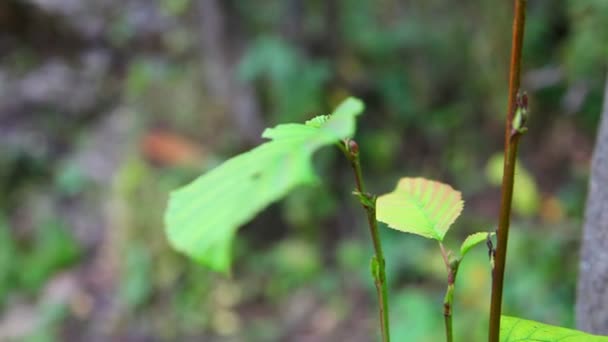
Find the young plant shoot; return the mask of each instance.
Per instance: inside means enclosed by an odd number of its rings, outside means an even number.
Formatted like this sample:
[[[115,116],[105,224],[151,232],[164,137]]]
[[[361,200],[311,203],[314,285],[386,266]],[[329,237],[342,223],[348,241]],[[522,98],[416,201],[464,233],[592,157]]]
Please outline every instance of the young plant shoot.
[[[355,177],[356,195],[365,211],[375,254],[371,261],[371,271],[378,295],[380,331],[383,342],[390,341],[389,301],[385,267],[386,263],[378,230],[378,220],[386,223],[389,227],[437,241],[447,270],[447,286],[443,304],[446,341],[453,342],[452,320],[454,294],[459,265],[472,247],[485,241],[488,247],[493,278],[492,307],[492,319],[500,317],[501,284],[505,258],[506,236],[512,191],[513,170],[518,138],[525,132],[528,118],[526,94],[520,94],[514,101],[513,116],[507,131],[507,153],[504,184],[510,185],[503,194],[503,204],[496,246],[492,241],[493,232],[480,232],[468,236],[461,245],[458,255],[444,246],[444,237],[463,210],[462,194],[448,185],[423,178],[402,178],[393,192],[378,197],[367,192],[363,177],[358,145],[352,138],[355,132],[355,119],[364,109],[363,103],[358,99],[350,98],[341,103],[331,115],[318,116],[302,124],[284,124],[265,130],[262,136],[271,140],[249,151],[232,158],[171,194],[165,217],[166,231],[170,244],[177,250],[216,271],[230,273],[231,247],[237,230],[270,204],[282,198],[297,186],[319,182],[312,165],[312,155],[321,147],[337,144],[349,161]],[[581,332],[502,315],[501,322],[491,324],[491,341],[498,341],[498,334],[492,335],[500,323],[500,342],[529,341],[608,342],[608,337],[593,336]]]
[[[487,240],[493,234],[489,232],[480,232],[469,235],[461,245],[459,258],[451,251],[446,249],[443,243],[444,237],[454,222],[462,212],[464,204],[461,193],[450,186],[442,183],[421,178],[402,178],[393,192],[380,196],[377,201],[377,210],[378,220],[385,223],[392,228],[404,232],[418,235],[438,242],[447,272],[447,287],[444,299],[444,318],[446,334],[446,341],[453,342],[452,320],[454,291],[457,273],[460,262],[472,247]]]

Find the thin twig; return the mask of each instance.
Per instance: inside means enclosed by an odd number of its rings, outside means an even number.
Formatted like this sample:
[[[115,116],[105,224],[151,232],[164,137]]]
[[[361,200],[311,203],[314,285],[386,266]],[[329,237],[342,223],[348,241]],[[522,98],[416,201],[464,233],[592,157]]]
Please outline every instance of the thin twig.
[[[349,140],[339,147],[349,160],[354,173],[357,192],[361,203],[366,212],[369,227],[374,249],[375,255],[372,261],[372,275],[373,275],[379,303],[379,311],[382,339],[383,342],[390,342],[388,295],[385,268],[385,261],[381,244],[376,217],[375,197],[366,193],[359,156],[358,145],[354,140]]]
[[[505,138],[505,149],[501,204],[499,219],[495,264],[492,274],[493,275],[489,329],[489,342],[498,342],[499,340],[502,299],[505,266],[513,189],[515,164],[520,134],[513,131],[512,127],[513,118],[516,107],[516,98],[520,86],[521,60],[527,0],[514,0],[514,15],[510,69],[508,105]]]

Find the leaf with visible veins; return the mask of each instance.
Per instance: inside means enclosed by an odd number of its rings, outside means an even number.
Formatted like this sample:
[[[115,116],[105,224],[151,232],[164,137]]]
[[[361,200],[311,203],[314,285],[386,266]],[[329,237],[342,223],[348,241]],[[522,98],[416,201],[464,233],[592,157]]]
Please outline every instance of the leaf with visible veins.
[[[405,232],[419,235],[424,237],[442,241],[449,228],[463,210],[462,194],[446,184],[422,178],[402,178],[393,192],[381,196],[376,200],[377,219],[392,228]]]
[[[283,197],[297,186],[318,182],[312,164],[313,153],[322,147],[333,144],[354,134],[355,130],[355,119],[363,110],[363,104],[359,99],[349,98],[340,105],[331,116],[309,121],[309,124],[283,124],[265,131],[262,136],[271,140],[247,152],[232,158],[185,186],[171,193],[165,217],[166,231],[170,244],[179,251],[217,271],[228,272],[231,259],[231,246],[236,230],[269,205]]]

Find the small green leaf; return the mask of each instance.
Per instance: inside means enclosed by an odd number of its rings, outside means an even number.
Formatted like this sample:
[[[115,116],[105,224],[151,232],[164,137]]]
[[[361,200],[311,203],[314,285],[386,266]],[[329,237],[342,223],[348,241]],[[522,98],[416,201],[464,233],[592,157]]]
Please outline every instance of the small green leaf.
[[[527,131],[526,123],[528,119],[528,98],[526,92],[520,93],[518,91],[516,102],[516,111],[512,122],[512,126],[513,130],[522,134]]]
[[[336,109],[333,115],[318,127],[302,124],[284,124],[266,130],[262,136],[271,140],[250,151],[229,159],[218,167],[203,175],[188,185],[171,193],[165,217],[166,231],[170,244],[176,249],[217,271],[227,272],[229,268],[232,241],[237,228],[247,222],[267,206],[281,198],[297,186],[316,182],[317,178],[312,165],[312,157],[315,151],[324,146],[329,145],[353,135],[355,130],[355,117],[363,111],[363,103],[359,100],[350,97]]]
[[[519,133],[523,133],[527,132],[527,127],[525,127],[525,121],[527,116],[527,112],[525,109],[519,108],[516,112],[513,121],[513,129]]]
[[[579,331],[561,327],[549,325],[537,322],[514,317],[505,316],[501,316],[500,342],[528,342],[526,341],[542,342],[608,342],[608,337],[592,335]]]
[[[460,251],[461,258],[463,258],[466,253],[473,247],[478,244],[487,240],[488,236],[492,237],[491,236],[495,235],[495,233],[485,232],[480,232],[469,235],[466,239],[465,239],[461,246]]]
[[[376,204],[377,219],[387,224],[392,228],[405,232],[420,235],[424,237],[442,241],[446,233],[452,224],[460,214],[463,208],[463,203],[460,192],[455,190],[450,186],[442,183],[421,178],[402,178],[393,192],[378,197]]]

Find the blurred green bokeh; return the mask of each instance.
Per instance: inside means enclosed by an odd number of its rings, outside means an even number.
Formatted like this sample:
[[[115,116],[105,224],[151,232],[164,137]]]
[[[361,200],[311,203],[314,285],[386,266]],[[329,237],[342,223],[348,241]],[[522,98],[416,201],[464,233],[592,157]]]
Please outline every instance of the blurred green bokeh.
[[[114,10],[83,3],[76,14],[38,1],[0,3],[0,46],[8,52],[0,58],[0,113],[0,186],[0,340],[71,341],[87,340],[324,341],[370,341],[377,335],[375,291],[368,269],[372,251],[363,214],[352,194],[353,182],[349,167],[338,151],[323,150],[314,157],[323,185],[299,189],[241,229],[235,249],[235,265],[231,279],[210,272],[168,248],[162,221],[168,193],[230,157],[255,145],[263,127],[283,122],[302,121],[326,112],[349,94],[363,98],[368,109],[359,120],[357,136],[369,191],[386,194],[402,176],[422,176],[447,182],[464,193],[465,210],[446,239],[453,249],[470,232],[495,229],[499,192],[511,26],[509,2],[361,0],[197,1],[193,0],[113,1]],[[530,129],[521,144],[513,230],[509,247],[504,308],[507,314],[572,327],[578,247],[590,157],[601,106],[608,51],[608,1],[529,0],[522,87],[531,95]],[[390,288],[393,337],[395,341],[438,341],[443,339],[442,303],[446,274],[435,243],[383,228]],[[485,334],[490,282],[487,252],[483,246],[473,250],[461,267],[456,288],[454,325],[457,340],[480,341]],[[216,18],[223,30],[214,37],[211,28]],[[28,322],[30,328],[21,330],[14,317]],[[218,14],[209,20],[210,4],[216,4]],[[52,101],[38,98],[49,87]],[[97,22],[103,29],[78,29]],[[56,89],[66,86],[68,96]],[[85,85],[95,87],[83,95]]]

